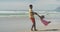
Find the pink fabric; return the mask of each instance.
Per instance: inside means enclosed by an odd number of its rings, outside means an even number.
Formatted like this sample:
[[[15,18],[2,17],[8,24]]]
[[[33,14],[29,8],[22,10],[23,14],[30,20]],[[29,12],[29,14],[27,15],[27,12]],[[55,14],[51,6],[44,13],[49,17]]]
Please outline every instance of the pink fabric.
[[[43,19],[40,21],[46,26],[49,24],[48,21],[47,21]]]

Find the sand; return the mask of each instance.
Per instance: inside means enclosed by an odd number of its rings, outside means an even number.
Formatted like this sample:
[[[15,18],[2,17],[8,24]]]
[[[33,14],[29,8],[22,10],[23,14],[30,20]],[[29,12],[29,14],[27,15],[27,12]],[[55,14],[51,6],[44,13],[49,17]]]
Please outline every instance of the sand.
[[[60,22],[57,21],[55,22],[50,23],[48,26],[44,26],[40,21],[39,18],[36,18],[36,24],[38,31],[30,31],[31,26],[32,24],[29,18],[30,17],[24,16],[11,16],[9,17],[0,17],[0,32],[60,32]],[[50,20],[51,20],[51,19],[50,18]],[[52,19],[52,21],[53,21],[53,20]]]

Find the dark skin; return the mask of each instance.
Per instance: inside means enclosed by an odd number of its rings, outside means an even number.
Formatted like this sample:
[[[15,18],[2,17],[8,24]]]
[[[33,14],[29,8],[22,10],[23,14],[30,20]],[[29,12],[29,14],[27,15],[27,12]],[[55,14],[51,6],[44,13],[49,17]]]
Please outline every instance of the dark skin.
[[[33,27],[35,31],[37,31],[36,26],[35,20],[34,22],[31,29],[33,32]],[[37,13],[35,12],[30,12],[32,13],[37,15]]]
[[[31,28],[32,32],[34,27],[35,32],[36,30],[37,32],[35,20]],[[34,15],[34,14],[40,17],[36,12],[30,12]],[[31,10],[33,7],[32,5],[29,6]]]
[[[44,17],[44,15],[42,16],[38,15],[37,13],[32,11],[31,13],[34,15],[34,14],[38,16],[39,18],[40,16],[41,21]],[[35,32],[36,30],[37,32],[35,20],[31,28],[32,32],[34,27]],[[29,5],[29,8],[32,9],[34,7],[31,5]],[[50,23],[50,22],[51,21],[47,22]]]

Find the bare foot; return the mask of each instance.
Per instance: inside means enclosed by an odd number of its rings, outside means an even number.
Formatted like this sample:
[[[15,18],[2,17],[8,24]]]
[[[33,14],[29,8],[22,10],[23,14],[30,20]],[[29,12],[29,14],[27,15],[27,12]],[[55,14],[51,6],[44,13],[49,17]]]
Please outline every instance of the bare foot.
[[[36,28],[34,31],[38,31]]]
[[[33,29],[30,30],[33,31]]]

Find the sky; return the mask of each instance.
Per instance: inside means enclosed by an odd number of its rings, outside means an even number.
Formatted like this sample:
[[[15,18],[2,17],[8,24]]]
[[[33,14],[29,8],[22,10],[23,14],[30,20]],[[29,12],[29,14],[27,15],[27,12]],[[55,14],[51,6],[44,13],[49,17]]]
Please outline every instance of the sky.
[[[29,5],[32,4],[33,5],[33,9],[38,10],[53,10],[59,7],[60,7],[60,0],[0,0],[0,10],[28,10],[29,9]]]

